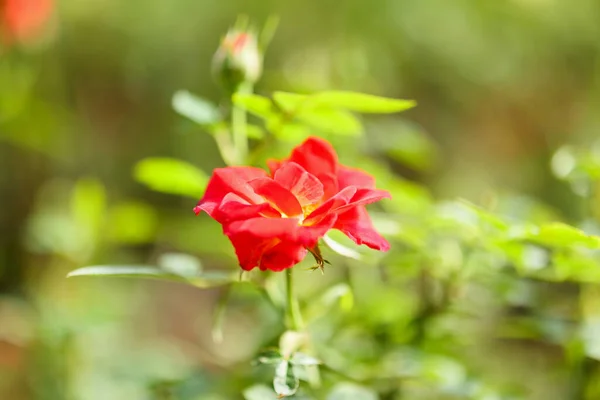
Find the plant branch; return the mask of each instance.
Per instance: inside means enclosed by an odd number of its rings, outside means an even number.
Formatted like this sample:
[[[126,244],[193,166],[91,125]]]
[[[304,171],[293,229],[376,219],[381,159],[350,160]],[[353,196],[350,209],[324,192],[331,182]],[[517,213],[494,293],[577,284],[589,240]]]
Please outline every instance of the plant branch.
[[[245,163],[248,155],[247,122],[247,115],[245,109],[234,104],[232,107],[232,124],[231,122],[233,140],[233,144],[236,151],[236,162],[239,166]],[[252,84],[246,82],[241,84],[237,92],[241,94],[252,94]]]
[[[293,284],[293,268],[288,268],[286,272],[286,281],[287,303],[287,310],[288,320],[289,326],[291,330],[298,331],[303,329],[303,323],[302,318],[300,313],[299,304],[295,295]]]

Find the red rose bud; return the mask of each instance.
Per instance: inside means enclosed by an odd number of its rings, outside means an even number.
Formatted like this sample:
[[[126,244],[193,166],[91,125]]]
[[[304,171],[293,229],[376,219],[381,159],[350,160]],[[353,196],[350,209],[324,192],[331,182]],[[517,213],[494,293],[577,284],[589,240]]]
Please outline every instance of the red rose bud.
[[[259,49],[256,36],[251,32],[233,29],[228,32],[214,56],[213,61],[213,70],[216,76],[221,80],[223,84],[228,90],[235,91],[243,82],[254,83],[260,78],[262,70],[262,55]]]
[[[203,211],[222,224],[224,234],[228,236],[235,249],[241,268],[248,271],[258,266],[261,270],[280,271],[298,264],[330,229],[338,229],[359,245],[364,244],[373,249],[384,251],[389,250],[389,244],[374,228],[364,205],[391,197],[387,191],[375,189],[375,178],[362,171],[339,164],[337,156],[331,145],[323,139],[312,137],[293,150],[288,159],[268,161],[269,173],[261,169],[252,167],[231,167],[215,169],[203,197],[193,211],[197,214]]]
[[[53,0],[0,0],[0,24],[2,27],[2,33],[5,43],[9,44],[15,41],[26,42],[34,39],[40,34],[51,15],[53,7]]]

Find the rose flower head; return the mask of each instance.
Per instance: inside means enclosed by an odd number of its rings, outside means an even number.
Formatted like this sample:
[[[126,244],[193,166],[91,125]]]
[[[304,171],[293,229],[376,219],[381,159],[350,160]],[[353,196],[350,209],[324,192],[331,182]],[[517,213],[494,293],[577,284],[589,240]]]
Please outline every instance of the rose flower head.
[[[391,197],[387,191],[375,189],[374,178],[360,170],[347,167],[338,163],[338,157],[331,144],[321,138],[311,137],[293,150],[289,158],[282,160],[271,160],[267,162],[270,172],[254,167],[229,167],[215,169],[203,197],[193,211],[198,214],[203,210],[223,226],[223,231],[234,246],[241,268],[248,271],[258,266],[261,270],[280,271],[298,264],[330,229],[338,229],[359,245],[364,244],[373,249],[387,251],[390,245],[374,228],[365,208],[367,204]]]
[[[4,41],[9,44],[15,41],[26,42],[34,39],[42,33],[44,26],[50,18],[53,8],[53,0],[0,0],[0,25],[2,29],[1,35]]]
[[[258,45],[257,37],[255,33],[249,30],[231,29],[223,39],[213,58],[213,71],[216,76],[227,89],[231,91],[235,91],[239,85],[245,82],[254,83],[258,80],[262,72],[262,55]]]

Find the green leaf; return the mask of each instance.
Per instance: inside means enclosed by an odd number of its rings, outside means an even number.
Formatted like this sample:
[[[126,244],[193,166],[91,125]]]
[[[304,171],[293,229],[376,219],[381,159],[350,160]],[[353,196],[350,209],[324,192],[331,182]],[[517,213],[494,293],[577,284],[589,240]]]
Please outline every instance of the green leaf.
[[[410,124],[399,122],[392,124],[387,124],[382,126],[380,138],[379,142],[381,150],[395,160],[403,164],[420,171],[426,171],[431,169],[435,164],[437,156],[437,149],[434,143],[422,130],[415,126]]]
[[[274,36],[280,21],[280,17],[276,15],[270,15],[265,22],[259,36],[259,46],[262,52],[264,53],[268,47],[272,40]]]
[[[29,101],[33,91],[31,90],[36,80],[36,72],[32,65],[19,63],[18,67],[8,62],[2,62],[0,65],[0,85],[3,89],[0,93],[0,123],[7,121],[19,115],[23,110],[25,106],[31,107]],[[28,112],[32,111],[28,108]]]
[[[200,271],[189,275],[184,275],[164,270],[160,268],[151,266],[137,266],[139,265],[122,266],[98,265],[85,267],[70,272],[67,276],[69,278],[74,277],[91,276],[112,277],[153,279],[171,281],[184,283],[203,288],[220,286],[236,281],[236,274],[217,271],[209,272],[204,272]]]
[[[157,260],[157,264],[162,270],[173,273],[180,276],[193,276],[203,270],[199,259],[193,255],[182,253],[168,252],[170,253],[164,253],[159,256]]]
[[[199,124],[204,125],[216,123],[220,121],[221,117],[217,107],[208,101],[196,96],[185,90],[180,90],[175,93],[172,99],[172,107],[177,113]]]
[[[509,227],[502,217],[486,210],[468,201],[463,199],[459,199],[457,203],[463,206],[469,210],[474,212],[479,220],[480,224],[486,224],[494,228],[502,231],[506,231]]]
[[[245,400],[278,400],[279,398],[275,392],[270,388],[265,385],[253,385],[243,391],[243,395]]]
[[[104,185],[99,181],[92,179],[79,179],[72,191],[70,202],[72,216],[80,229],[85,230],[93,236],[101,226],[103,218],[105,214],[106,204],[106,193]]]
[[[358,135],[362,133],[362,126],[359,120],[351,113],[347,111],[330,108],[310,108],[300,111],[296,116],[297,119],[318,130],[328,133],[343,135]]]
[[[552,258],[554,276],[550,277],[561,281],[566,280],[578,282],[595,283],[600,283],[600,260],[592,254],[585,254],[591,251],[581,252],[573,251],[570,249],[557,250]]]
[[[327,91],[318,93],[312,96],[311,101],[319,105],[324,105],[346,109],[352,111],[364,113],[394,113],[403,111],[412,108],[416,106],[416,102],[412,100],[407,100],[395,99],[348,91]]]
[[[572,146],[566,146],[562,147],[555,152],[551,160],[551,168],[555,176],[560,179],[568,179],[569,177],[576,168],[578,163],[578,159],[579,155],[575,151]]]
[[[378,396],[376,392],[366,387],[360,386],[356,384],[348,382],[341,382],[343,383],[338,383],[328,395],[326,399],[329,400],[344,400],[348,399],[357,400],[377,400]]]
[[[264,119],[268,119],[273,118],[276,114],[272,103],[270,99],[265,97],[253,94],[247,94],[237,93],[233,95],[232,100],[235,105],[244,109],[254,115],[260,118]]]
[[[294,123],[284,123],[278,130],[271,126],[270,128],[279,139],[295,143],[301,142],[305,139],[311,135],[311,129],[305,125]]]
[[[247,124],[246,129],[246,133],[249,139],[260,139],[264,138],[265,133],[262,127],[252,124]]]
[[[156,230],[158,223],[158,218],[156,209],[147,204],[135,201],[126,201],[115,205],[108,210],[107,234],[110,240],[121,243],[138,244],[151,242],[155,238]]]
[[[560,247],[579,246],[594,249],[600,249],[600,238],[596,236],[588,235],[581,230],[560,222],[543,225],[538,228],[534,228],[530,230],[525,234],[525,238],[540,244],[552,247]]]
[[[225,320],[225,316],[227,308],[232,291],[232,287],[228,286],[220,295],[213,314],[213,317],[211,333],[212,338],[215,343],[223,343],[223,328]]]
[[[273,98],[279,107],[286,112],[294,114],[301,111],[301,107],[311,107],[312,105],[307,102],[310,96],[306,95],[286,92],[277,91],[273,93]]]
[[[257,362],[263,364],[277,364],[281,362],[283,358],[279,351],[275,349],[269,349],[271,350],[266,350],[260,353],[257,357]]]
[[[328,247],[335,252],[343,256],[354,259],[359,260],[361,259],[361,254],[352,248],[346,246],[336,241],[328,234],[323,237],[323,240]]]
[[[341,309],[345,311],[351,310],[354,304],[354,296],[351,288],[348,284],[344,283],[339,283],[329,288],[325,292],[321,297],[319,303],[326,307],[329,307],[338,302]]]
[[[295,394],[299,386],[299,378],[294,374],[293,367],[288,361],[283,361],[276,367],[275,376],[273,382],[273,386],[275,391],[279,396],[286,397]]]
[[[327,91],[308,95],[285,92],[275,92],[273,95],[274,100],[281,108],[287,112],[296,113],[306,109],[317,108],[326,108],[343,109],[356,112],[365,113],[391,113],[400,112],[412,108],[416,106],[416,102],[412,100],[404,100],[387,98],[355,92],[347,91]]]
[[[93,276],[122,277],[130,278],[135,277],[164,280],[181,281],[186,280],[181,276],[152,266],[136,265],[121,266],[101,265],[80,268],[69,273],[66,277]]]
[[[292,357],[289,361],[292,365],[296,365],[307,366],[317,365],[321,364],[321,361],[313,357],[303,353],[299,352],[295,352]]]
[[[204,172],[191,164],[184,161],[170,158],[163,158],[157,157],[143,159],[137,163],[134,169],[134,176],[137,181],[144,184],[153,190],[165,193],[189,196],[195,198],[199,198],[202,194],[207,183],[208,178]]]
[[[290,116],[314,128],[327,133],[346,135],[356,135],[362,133],[362,126],[359,120],[351,113],[345,110],[330,106],[325,104],[321,105],[312,96],[283,92],[275,92],[272,96],[280,108]]]

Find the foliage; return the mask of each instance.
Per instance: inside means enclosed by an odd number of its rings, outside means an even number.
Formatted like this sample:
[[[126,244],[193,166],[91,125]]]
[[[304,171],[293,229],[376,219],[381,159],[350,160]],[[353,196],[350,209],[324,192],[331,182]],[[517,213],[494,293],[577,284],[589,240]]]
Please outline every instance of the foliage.
[[[282,5],[283,22],[264,62],[263,79],[219,94],[209,80],[209,58],[226,28],[217,22],[233,18],[225,5],[201,12],[178,0],[172,5],[106,2],[101,8],[65,2],[42,40],[0,48],[0,159],[5,173],[0,180],[4,202],[0,242],[0,398],[45,400],[76,399],[301,399],[597,399],[600,395],[600,314],[599,152],[596,131],[597,71],[590,67],[597,55],[597,6],[588,1],[560,5],[546,2],[456,3],[438,1],[336,4],[335,19],[328,2],[303,9]],[[330,232],[321,243],[324,272],[314,271],[311,257],[293,268],[300,321],[294,327],[284,274],[254,271],[240,275],[232,248],[215,222],[192,213],[213,168],[225,165],[264,165],[265,159],[281,157],[310,134],[331,140],[344,164],[358,167],[377,177],[377,187],[390,191],[394,199],[368,209],[376,227],[391,243],[391,252],[382,254],[355,244],[339,232]],[[257,35],[262,58],[274,26]],[[312,22],[295,28],[290,18]],[[248,5],[259,15],[264,6]]]

